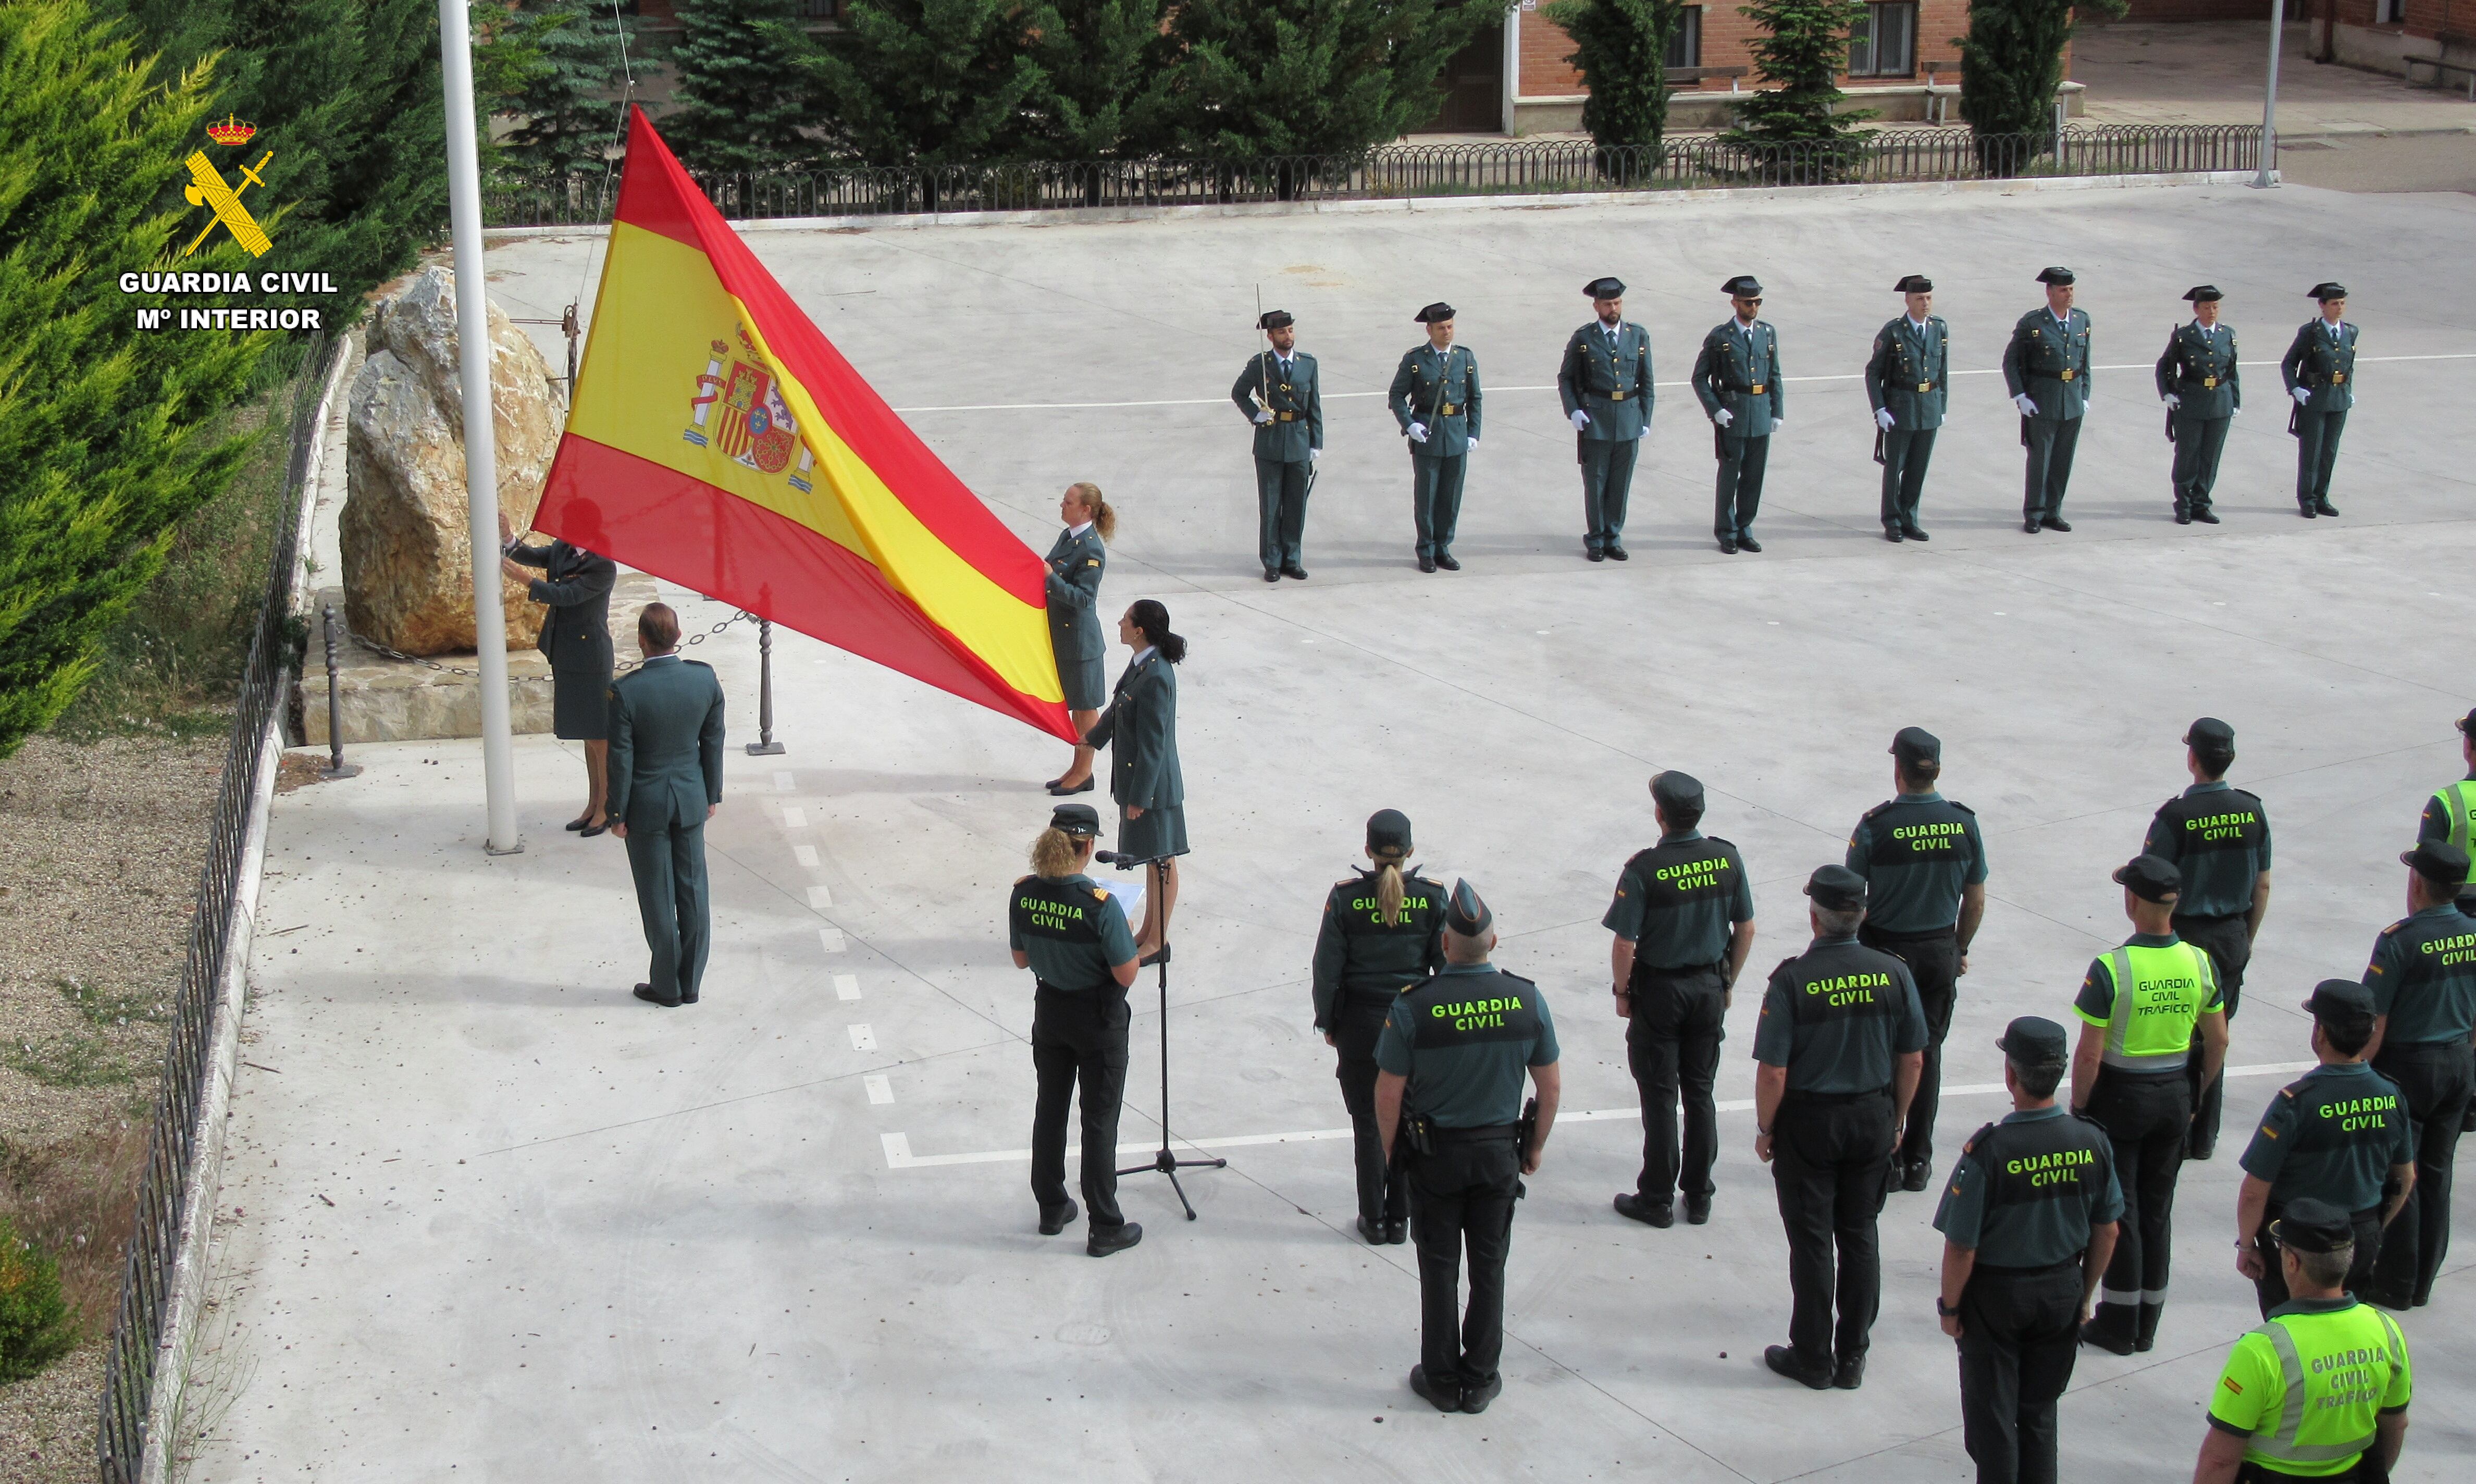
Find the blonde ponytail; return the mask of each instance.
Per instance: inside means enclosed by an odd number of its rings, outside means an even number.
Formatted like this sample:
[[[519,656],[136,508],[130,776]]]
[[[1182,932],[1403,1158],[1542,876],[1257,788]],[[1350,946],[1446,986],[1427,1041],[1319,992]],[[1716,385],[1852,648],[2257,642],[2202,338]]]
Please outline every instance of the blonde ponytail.
[[[1405,891],[1400,853],[1387,849],[1374,855],[1378,865],[1377,898],[1379,922],[1388,927],[1399,927],[1407,919],[1403,905]]]
[[[1033,872],[1040,877],[1053,879],[1074,875],[1077,864],[1077,851],[1075,839],[1058,829],[1050,828],[1044,829],[1033,842],[1029,857]]]
[[[1079,482],[1070,487],[1086,509],[1096,529],[1105,543],[1113,540],[1116,522],[1116,511],[1104,499],[1099,485],[1088,482]]]

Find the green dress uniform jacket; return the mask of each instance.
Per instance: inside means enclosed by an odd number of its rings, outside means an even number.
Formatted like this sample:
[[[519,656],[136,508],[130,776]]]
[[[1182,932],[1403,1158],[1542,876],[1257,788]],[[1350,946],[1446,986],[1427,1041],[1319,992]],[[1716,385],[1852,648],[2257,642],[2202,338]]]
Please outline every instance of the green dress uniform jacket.
[[[1310,461],[1310,451],[1324,447],[1324,427],[1316,359],[1303,352],[1294,352],[1285,366],[1277,353],[1267,350],[1249,359],[1233,385],[1230,399],[1251,425],[1260,408],[1273,414],[1273,420],[1253,427],[1253,455],[1258,460],[1294,463]]]
[[[1054,655],[1070,710],[1095,710],[1105,703],[1106,679],[1103,664],[1105,637],[1095,606],[1105,567],[1106,548],[1096,525],[1086,525],[1079,534],[1071,530],[1061,531],[1049,555],[1045,580],[1046,608]]]
[[[2310,416],[2341,413],[2352,409],[2355,393],[2355,367],[2359,331],[2353,323],[2342,321],[2334,335],[2326,322],[2316,317],[2301,326],[2281,360],[2281,372],[2286,386],[2290,392],[2299,386],[2311,391],[2311,399],[2301,409]]]
[[[617,575],[616,564],[609,558],[556,539],[547,550],[510,543],[506,555],[520,565],[544,569],[544,576],[528,582],[528,597],[549,607],[535,646],[552,667],[554,682],[554,733],[562,739],[598,740],[607,738],[607,698],[616,660],[608,624],[608,602]]]
[[[1726,408],[1732,419],[1719,433],[1727,440],[1740,440],[1770,435],[1774,419],[1784,416],[1784,388],[1780,383],[1775,328],[1758,318],[1748,330],[1733,318],[1712,329],[1703,340],[1692,373],[1692,386],[1707,416]]]
[[[1629,321],[1622,321],[1612,338],[1604,325],[1595,319],[1574,331],[1565,347],[1557,377],[1561,403],[1568,419],[1574,410],[1586,411],[1591,421],[1578,433],[1585,442],[1634,440],[1647,433],[1654,398],[1650,339],[1646,329]]]
[[[1131,806],[1146,811],[1140,819],[1121,819],[1119,852],[1146,860],[1187,853],[1182,812],[1183,786],[1176,738],[1176,683],[1173,665],[1150,650],[1121,674],[1111,704],[1087,735],[1088,745],[1111,749],[1110,792],[1122,810]]]
[[[1446,458],[1465,456],[1471,441],[1480,435],[1482,391],[1473,353],[1457,344],[1439,354],[1431,344],[1424,344],[1403,354],[1388,392],[1390,408],[1405,436],[1413,422],[1426,429],[1426,441],[1408,440],[1409,454],[1417,458]]]
[[[1894,419],[1894,430],[1913,433],[1938,430],[1945,418],[1948,396],[1948,325],[1941,316],[1929,316],[1922,330],[1904,314],[1889,321],[1877,334],[1863,375],[1869,405],[1874,411],[1891,410]]]
[[[2051,310],[2042,308],[2019,318],[2001,360],[2008,396],[2027,395],[2038,409],[2033,420],[2043,422],[2074,421],[2084,414],[2091,388],[2091,318],[2077,308],[2068,311],[2068,324],[2058,320]]]
[[[709,945],[709,915],[703,831],[709,808],[722,800],[725,698],[709,665],[659,655],[612,683],[608,703],[607,814],[628,827],[625,842],[651,956],[650,983],[657,1001],[696,1001]]]
[[[2179,430],[2200,421],[2227,419],[2242,405],[2236,335],[2232,327],[2222,324],[2205,329],[2194,320],[2175,328],[2155,368],[2156,387],[2162,398],[2171,394],[2180,400],[2172,418]]]

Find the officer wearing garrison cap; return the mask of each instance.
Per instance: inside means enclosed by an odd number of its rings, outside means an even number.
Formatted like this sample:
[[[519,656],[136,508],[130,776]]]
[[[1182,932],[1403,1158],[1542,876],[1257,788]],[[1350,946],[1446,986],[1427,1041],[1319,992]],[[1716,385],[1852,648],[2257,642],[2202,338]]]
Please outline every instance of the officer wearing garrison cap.
[[[1467,881],[1456,881],[1446,911],[1443,971],[1398,995],[1377,1046],[1376,1111],[1388,1158],[1405,1142],[1412,1224],[1418,1250],[1422,1302],[1422,1361],[1410,1371],[1409,1386],[1441,1412],[1480,1413],[1499,1394],[1504,1270],[1521,1175],[1535,1173],[1557,1112],[1561,1084],[1553,1021],[1535,982],[1494,968],[1487,960],[1497,942],[1491,911]],[[1471,1271],[1467,1310],[1457,1304],[1459,1269],[1466,1249]],[[1535,1116],[1524,1116],[1521,1096],[1525,1072],[1535,1091]]]
[[[1408,443],[1412,463],[1416,557],[1423,572],[1460,570],[1451,551],[1464,487],[1468,455],[1479,442],[1482,393],[1473,353],[1454,344],[1455,309],[1441,301],[1422,309],[1415,319],[1426,327],[1427,342],[1404,353],[1391,383],[1387,401]]]
[[[1254,426],[1253,452],[1259,497],[1259,556],[1266,582],[1275,582],[1284,576],[1302,581],[1309,575],[1302,565],[1302,532],[1315,465],[1324,446],[1324,432],[1318,368],[1314,357],[1296,350],[1295,319],[1289,312],[1275,309],[1261,314],[1258,325],[1267,337],[1267,348],[1250,359],[1232,386],[1231,400]]]
[[[2476,1054],[2471,1054],[2471,1036],[2476,1036],[2476,928],[2453,899],[2466,879],[2469,856],[2447,840],[2424,840],[2405,853],[2409,916],[2382,930],[2364,977],[2376,1015],[2370,1058],[2374,1070],[2401,1088],[2415,1140],[2415,1182],[2400,1216],[2386,1231],[2369,1298],[2394,1309],[2427,1303],[2449,1241],[2455,1150],[2476,1088]]]
[[[1856,932],[1866,914],[1868,882],[1841,865],[1816,869],[1806,885],[1813,939],[1807,952],[1779,963],[1769,979],[1755,1040],[1757,1156],[1772,1166],[1777,1202],[1788,1239],[1793,1304],[1789,1345],[1766,1348],[1768,1368],[1813,1389],[1860,1387],[1881,1291],[1877,1220],[1887,1193],[1890,1168],[1920,1068],[1928,1032],[1911,975],[1899,958],[1860,945]]]
[[[2358,328],[2343,319],[2347,291],[2342,284],[2324,281],[2309,292],[2319,305],[2319,316],[2302,325],[2281,360],[2282,378],[2294,404],[2289,431],[2298,439],[2297,503],[2303,518],[2340,514],[2327,498],[2341,434],[2354,399]]]
[[[2464,772],[2463,779],[2444,786],[2429,797],[2418,822],[2417,840],[2441,840],[2476,859],[2476,710],[2472,710],[2452,723],[2459,735]],[[2476,915],[2476,869],[2472,869],[2466,883],[2460,888],[2458,899],[2461,911]]]
[[[2057,1403],[2073,1372],[2080,1332],[2115,1242],[2122,1205],[2106,1131],[2056,1105],[2055,1091],[2068,1070],[2065,1027],[2041,1016],[2015,1018],[1995,1044],[2005,1055],[2004,1085],[2016,1111],[1971,1135],[1953,1169],[1933,1224],[1945,1237],[1937,1307],[1943,1330],[1958,1342],[1965,1445],[1984,1484],[2052,1484],[2057,1477]]]
[[[1880,518],[1887,542],[1929,539],[1918,519],[1921,491],[1937,435],[1947,409],[1948,326],[1932,312],[1933,284],[1921,275],[1905,275],[1894,288],[1904,295],[1906,313],[1886,323],[1876,335],[1863,377],[1877,427],[1876,460],[1882,467]]]
[[[2205,284],[2189,289],[2184,298],[2194,305],[2194,320],[2174,330],[2155,368],[2156,385],[2166,410],[2166,436],[2174,445],[2171,477],[2174,518],[2178,524],[2219,524],[2210,502],[2231,419],[2241,410],[2240,369],[2234,330],[2219,323],[2222,294],[2216,286]]]
[[[1713,532],[1722,554],[1762,551],[1751,528],[1759,508],[1771,432],[1784,422],[1784,388],[1781,383],[1775,328],[1757,317],[1763,295],[1762,285],[1750,275],[1734,276],[1720,290],[1730,296],[1734,315],[1706,334],[1692,374],[1692,387],[1714,426],[1714,447],[1718,467]]]
[[[2023,509],[2023,531],[2034,535],[2043,530],[2068,532],[2071,527],[2060,517],[2082,420],[2091,400],[2091,316],[2073,307],[2076,278],[2068,268],[2057,266],[2043,269],[2036,280],[2045,285],[2046,306],[2019,318],[2001,359],[2007,390],[2021,416],[2021,443],[2027,452]]]
[[[1582,474],[1586,557],[1593,561],[1629,559],[1622,538],[1638,450],[1649,425],[1654,392],[1650,342],[1647,329],[1622,319],[1623,282],[1604,276],[1583,286],[1593,303],[1595,319],[1574,331],[1564,349],[1557,377],[1561,405],[1577,436],[1577,458]]]

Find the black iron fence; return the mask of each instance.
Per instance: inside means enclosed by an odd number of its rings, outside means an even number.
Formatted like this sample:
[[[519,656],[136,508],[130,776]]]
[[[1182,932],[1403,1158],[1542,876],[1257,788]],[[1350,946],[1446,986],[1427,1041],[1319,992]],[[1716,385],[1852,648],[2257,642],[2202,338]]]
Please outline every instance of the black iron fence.
[[[182,1237],[181,1224],[200,1173],[201,1107],[213,1076],[210,1054],[219,1033],[220,985],[224,977],[266,728],[284,700],[286,674],[295,662],[288,598],[299,549],[298,511],[318,402],[334,347],[322,336],[309,344],[289,393],[285,507],[267,574],[265,595],[242,675],[182,975],[127,1252],[120,1302],[106,1359],[97,1446],[101,1477],[109,1484],[137,1484],[158,1393],[182,1382],[165,1326]]]
[[[1351,155],[1287,156],[1227,161],[1162,159],[1079,161],[1028,161],[922,167],[827,166],[807,171],[700,177],[699,184],[727,218],[748,220],[942,211],[962,212],[1365,200],[1828,184],[1941,182],[2044,176],[2087,176],[2256,170],[2262,131],[2256,126],[2116,125],[2020,135],[1980,135],[1962,127],[1868,131],[1848,140],[1746,147],[1713,136],[1677,137],[1658,147],[1602,149],[1584,139],[1388,146]],[[604,224],[609,219],[616,173],[498,189],[485,195],[484,219],[493,228]]]

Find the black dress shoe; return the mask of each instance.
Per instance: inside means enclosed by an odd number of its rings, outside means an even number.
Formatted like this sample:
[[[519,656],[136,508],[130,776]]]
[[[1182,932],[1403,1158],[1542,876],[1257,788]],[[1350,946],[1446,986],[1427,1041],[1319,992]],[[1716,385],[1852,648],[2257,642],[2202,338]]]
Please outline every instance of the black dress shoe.
[[[569,831],[580,831],[585,829],[587,824],[587,817],[581,817],[568,822],[563,826],[563,829]]]
[[[2193,517],[2190,511],[2178,507],[2173,513],[2173,521],[2179,525],[2189,525],[2192,523]]]
[[[1424,573],[1435,573],[1438,569],[1438,564],[1432,556],[1422,556],[1418,559],[1419,570]]]
[[[1775,1373],[1815,1390],[1828,1389],[1834,1377],[1830,1370],[1808,1371],[1798,1361],[1792,1348],[1783,1346],[1766,1347],[1763,1358],[1768,1368]]]
[[[1605,555],[1610,559],[1618,561],[1624,561],[1629,560],[1629,552],[1621,545],[1611,543],[1605,550]]]
[[[1922,1159],[1907,1163],[1901,1182],[1902,1190],[1914,1193],[1926,1191],[1932,1181],[1931,1163]]]
[[[2215,525],[2221,524],[2220,518],[2207,507],[2196,508],[2191,513],[2191,520],[2202,524]]]
[[[1614,1198],[1613,1206],[1618,1214],[1658,1228],[1667,1228],[1674,1224],[1673,1202],[1646,1201],[1634,1193],[1621,1193]]]
[[[656,995],[650,983],[639,983],[632,988],[635,998],[665,1007],[677,1007],[682,1002],[676,998],[663,998]]]
[[[1409,1384],[1412,1390],[1441,1412],[1457,1412],[1461,1410],[1462,1397],[1458,1386],[1429,1381],[1423,1365],[1414,1365],[1409,1374]]]
[[[1586,549],[1586,559],[1593,562],[1601,562],[1606,559],[1604,551],[1597,549]]]
[[[2215,1140],[2204,1140],[2193,1138],[2188,1140],[2185,1157],[2188,1161],[2208,1162],[2214,1157],[2215,1148]]]
[[[2315,501],[2315,511],[2318,516],[2336,517],[2340,513],[2327,499],[2320,499]]]
[[[1711,1212],[1711,1198],[1707,1196],[1695,1196],[1689,1195],[1684,1198],[1685,1219],[1689,1224],[1697,1225],[1708,1224]]]
[[[2299,504],[2299,513],[2302,518],[2309,519],[2315,519],[2319,512],[2315,507],[2309,504]]]
[[[1275,583],[1279,580],[1280,574],[1277,568],[1265,568],[1263,575],[1264,581],[1268,583]]]
[[[1739,536],[1737,540],[1738,547],[1745,552],[1758,554],[1762,552],[1763,546],[1748,533],[1744,533]]]
[[[1476,1415],[1484,1412],[1489,1404],[1503,1390],[1500,1373],[1478,1387],[1465,1387],[1462,1392],[1460,1411],[1468,1415]]]
[[[2024,532],[2034,535],[2040,532],[2043,528],[2039,519],[2035,517],[2024,517],[2023,526]]]
[[[1907,524],[1902,527],[1902,533],[1907,540],[1921,542],[1930,540],[1929,534],[1920,527],[1914,524]]]
[[[607,832],[609,826],[609,822],[607,818],[603,823],[582,828],[579,832],[581,838],[592,838]]]
[[[1720,538],[1718,545],[1721,554],[1732,556],[1738,554],[1739,547],[1736,541],[1730,538]]]
[[[1440,551],[1435,557],[1436,565],[1448,571],[1457,571],[1461,569],[1461,564],[1448,553]]]
[[[1052,782],[1047,789],[1052,796],[1065,797],[1091,791],[1096,787],[1096,777],[1088,777],[1081,784],[1073,786],[1065,786]]]
[[[1378,1223],[1370,1221],[1365,1215],[1359,1215],[1354,1220],[1355,1228],[1360,1236],[1370,1245],[1384,1245],[1383,1226]]]
[[[2081,1326],[2080,1339],[2082,1344],[2091,1346],[2119,1356],[2129,1356],[2135,1352],[2136,1345],[2131,1336],[2122,1334],[2095,1318]]]
[[[1044,1210],[1040,1218],[1038,1229],[1041,1235],[1048,1236],[1056,1235],[1080,1215],[1079,1207],[1071,1197],[1061,1206],[1052,1210]]]
[[[1307,579],[1309,574],[1301,565],[1295,563],[1286,563],[1280,569],[1281,575],[1296,581],[1303,581]]]
[[[700,997],[698,993],[686,993],[680,996],[679,1003],[683,1006],[698,1003]]]
[[[1405,1245],[1408,1239],[1408,1223],[1404,1220],[1387,1221],[1383,1227],[1386,1245]]]
[[[2060,532],[2067,533],[2073,529],[2069,524],[2057,515],[2043,516],[2040,523],[2043,529]]]
[[[1866,1356],[1862,1354],[1839,1360],[1832,1373],[1831,1384],[1835,1389],[1853,1391],[1860,1388],[1866,1368]]]
[[[1894,544],[1901,544],[1905,539],[1904,533],[1895,527],[1886,527],[1883,531],[1883,537],[1886,542]]]
[[[1095,1227],[1087,1234],[1087,1254],[1094,1257],[1103,1257],[1139,1244],[1144,1232],[1139,1223],[1127,1222],[1106,1231]]]

